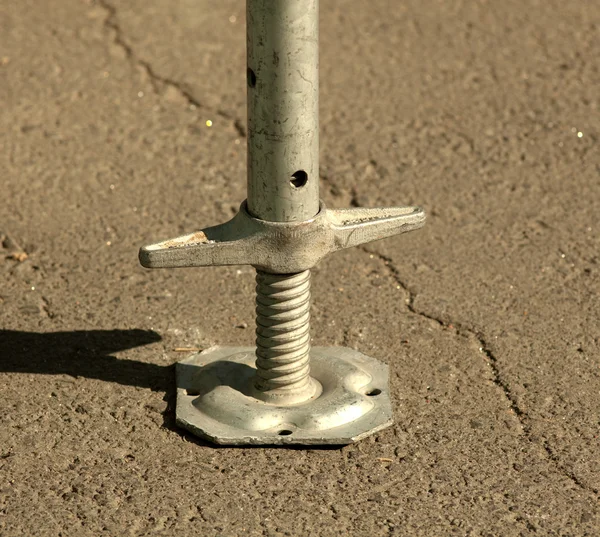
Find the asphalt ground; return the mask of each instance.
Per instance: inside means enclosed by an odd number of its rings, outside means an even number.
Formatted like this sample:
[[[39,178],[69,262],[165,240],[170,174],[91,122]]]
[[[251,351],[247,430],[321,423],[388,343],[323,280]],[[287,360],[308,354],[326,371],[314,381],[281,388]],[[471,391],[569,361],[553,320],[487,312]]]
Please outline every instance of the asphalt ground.
[[[323,1],[321,8],[321,196],[330,207],[422,204],[429,220],[422,230],[330,256],[313,271],[313,345],[347,345],[390,365],[395,425],[357,444],[335,449],[214,448],[175,426],[174,363],[188,355],[175,349],[254,344],[254,272],[248,267],[147,271],[137,265],[138,246],[225,221],[245,197],[245,18],[243,1],[96,0],[0,1],[0,532],[2,536],[192,535],[221,536],[445,536],[599,536],[600,312],[599,224],[600,204],[599,111],[600,3],[585,0]]]

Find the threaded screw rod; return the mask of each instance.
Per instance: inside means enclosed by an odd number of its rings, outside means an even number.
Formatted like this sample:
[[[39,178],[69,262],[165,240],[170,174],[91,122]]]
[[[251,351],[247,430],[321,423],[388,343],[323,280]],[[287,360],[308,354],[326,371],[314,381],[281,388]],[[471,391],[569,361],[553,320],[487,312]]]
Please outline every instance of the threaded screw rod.
[[[284,404],[303,401],[312,397],[317,391],[316,383],[310,376],[310,269],[294,274],[271,274],[257,270],[256,283],[256,365],[255,388],[260,394],[261,399]]]

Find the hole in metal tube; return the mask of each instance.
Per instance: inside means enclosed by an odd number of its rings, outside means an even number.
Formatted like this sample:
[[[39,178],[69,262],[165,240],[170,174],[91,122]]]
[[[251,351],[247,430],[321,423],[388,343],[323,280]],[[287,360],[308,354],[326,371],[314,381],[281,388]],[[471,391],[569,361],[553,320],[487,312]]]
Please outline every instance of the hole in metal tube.
[[[278,432],[279,435],[284,436],[291,435],[293,432],[290,430],[282,430]]]
[[[257,81],[256,75],[252,69],[248,67],[247,72],[247,80],[248,86],[253,89],[256,85],[256,81]]]
[[[295,188],[300,188],[306,185],[307,181],[308,181],[308,177],[307,173],[303,170],[299,170],[294,173],[290,181],[291,185]]]
[[[373,389],[366,393],[367,396],[376,396],[381,394],[382,392],[381,390],[376,388],[377,389]]]

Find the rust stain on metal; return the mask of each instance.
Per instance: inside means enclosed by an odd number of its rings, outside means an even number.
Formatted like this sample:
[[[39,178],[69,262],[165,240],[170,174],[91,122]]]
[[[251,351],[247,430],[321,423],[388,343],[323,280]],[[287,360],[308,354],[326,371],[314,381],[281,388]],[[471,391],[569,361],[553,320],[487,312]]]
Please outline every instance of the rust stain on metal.
[[[165,248],[176,248],[176,247],[192,245],[206,243],[210,242],[203,231],[199,231],[185,237],[171,240],[163,242],[162,245]]]

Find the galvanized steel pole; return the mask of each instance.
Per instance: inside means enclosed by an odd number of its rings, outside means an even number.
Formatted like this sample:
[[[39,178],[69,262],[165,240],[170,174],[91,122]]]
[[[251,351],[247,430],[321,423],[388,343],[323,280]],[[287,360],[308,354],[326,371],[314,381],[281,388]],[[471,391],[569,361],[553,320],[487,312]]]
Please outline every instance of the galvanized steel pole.
[[[314,217],[319,211],[319,140],[318,131],[319,117],[318,96],[319,92],[318,75],[318,0],[247,0],[248,158],[248,210],[254,216],[263,220],[281,222],[301,222]]]
[[[249,264],[256,268],[256,347],[212,347],[177,364],[177,423],[196,434],[220,444],[347,444],[392,424],[387,366],[350,348],[310,347],[310,269],[331,252],[417,229],[424,224],[425,216],[419,207],[360,208],[328,210],[319,198],[318,75],[318,0],[247,0],[248,164],[248,197],[231,221],[140,249],[140,263],[149,268]]]

